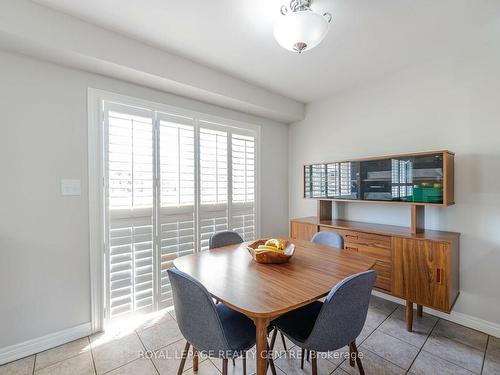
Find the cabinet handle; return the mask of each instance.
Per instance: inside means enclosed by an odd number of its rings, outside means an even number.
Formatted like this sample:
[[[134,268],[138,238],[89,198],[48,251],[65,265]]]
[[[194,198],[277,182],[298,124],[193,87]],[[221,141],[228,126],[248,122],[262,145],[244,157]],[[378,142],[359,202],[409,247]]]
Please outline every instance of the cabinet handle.
[[[439,268],[437,268],[436,271],[436,282],[440,284],[442,280],[442,270]]]
[[[352,235],[346,234],[345,238],[346,237],[347,238],[358,239],[358,236],[356,235]]]
[[[346,250],[350,250],[353,251],[358,252],[358,249],[353,247],[345,247]]]

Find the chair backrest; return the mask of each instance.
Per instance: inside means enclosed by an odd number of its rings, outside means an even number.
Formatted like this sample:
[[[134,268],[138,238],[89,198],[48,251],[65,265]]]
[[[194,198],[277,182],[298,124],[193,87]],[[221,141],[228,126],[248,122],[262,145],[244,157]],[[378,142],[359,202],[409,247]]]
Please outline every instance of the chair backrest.
[[[171,285],[175,310],[176,319],[180,330],[186,340],[201,352],[217,352],[230,350],[221,322],[217,313],[216,308],[211,296],[203,285],[190,276],[174,268],[167,270]]]
[[[343,249],[344,247],[344,241],[343,237],[339,234],[335,232],[327,231],[320,231],[315,234],[311,240],[311,242],[326,245],[332,247]]]
[[[217,232],[212,235],[209,240],[209,249],[212,249],[229,245],[235,244],[239,244],[244,241],[238,233],[234,231],[227,230],[223,231]]]
[[[339,283],[330,291],[318,316],[312,331],[303,346],[307,349],[323,352],[336,350],[345,346],[353,342],[360,333],[364,325],[368,310],[371,293],[375,283],[376,275],[376,271],[368,271],[350,276]]]

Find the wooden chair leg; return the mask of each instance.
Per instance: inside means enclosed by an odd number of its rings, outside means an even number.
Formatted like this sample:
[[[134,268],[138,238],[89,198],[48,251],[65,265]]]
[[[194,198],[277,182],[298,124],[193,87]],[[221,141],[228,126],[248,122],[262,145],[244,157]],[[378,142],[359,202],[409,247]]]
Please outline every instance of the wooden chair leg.
[[[274,328],[271,340],[270,348],[271,352],[274,348],[275,343],[278,331],[278,329],[276,328]]]
[[[355,365],[355,359],[353,354],[354,354],[352,343],[350,343],[349,346],[349,363],[351,367],[354,367]]]
[[[223,375],[227,375],[228,371],[228,359],[223,359],[222,373]]]
[[[311,355],[312,373],[312,375],[317,375],[317,354],[316,352],[312,352]]]
[[[282,332],[280,332],[283,345],[285,351],[287,351],[286,343],[284,335]]]
[[[243,375],[246,375],[247,373],[246,357],[246,353],[243,353],[242,356],[243,373]]]
[[[178,370],[177,375],[182,375],[187,357],[189,351],[190,345],[189,341],[188,343],[187,341],[183,352],[182,357]]]
[[[305,350],[303,347],[301,350],[301,369],[305,368],[304,367],[304,364]]]
[[[355,342],[354,341],[351,345],[355,354],[356,365],[357,364],[360,375],[365,375],[364,369],[362,365],[361,358],[359,357],[359,353]]]
[[[199,367],[199,355],[197,349],[193,347],[193,372],[197,372]]]

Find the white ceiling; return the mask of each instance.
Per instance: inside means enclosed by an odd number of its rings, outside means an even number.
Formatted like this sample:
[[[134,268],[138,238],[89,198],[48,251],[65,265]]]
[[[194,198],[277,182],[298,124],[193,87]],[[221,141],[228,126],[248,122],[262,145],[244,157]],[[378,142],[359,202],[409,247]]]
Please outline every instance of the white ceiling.
[[[329,34],[318,47],[301,55],[296,55],[281,48],[274,40],[272,30],[274,18],[280,17],[279,10],[282,0],[126,0],[33,0],[36,2],[130,37],[209,66],[288,97],[305,102],[316,100],[367,80],[373,79],[414,64],[422,62],[450,52],[462,44],[470,41],[470,36],[500,17],[500,0],[313,0],[313,10],[332,12],[334,19]]]

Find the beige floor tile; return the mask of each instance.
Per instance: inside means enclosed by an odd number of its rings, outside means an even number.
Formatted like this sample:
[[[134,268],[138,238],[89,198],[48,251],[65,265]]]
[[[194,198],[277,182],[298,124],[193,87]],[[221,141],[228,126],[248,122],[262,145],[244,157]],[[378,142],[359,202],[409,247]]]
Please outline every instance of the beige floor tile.
[[[0,366],[0,375],[31,375],[33,372],[35,357],[34,355],[27,357],[5,364]]]
[[[251,375],[256,373],[256,354],[255,347],[246,352],[247,358],[247,374]],[[228,375],[239,375],[243,373],[243,362],[241,358],[235,358],[235,365],[232,364],[232,360],[229,360],[228,371]],[[214,358],[210,358],[213,364],[222,372],[222,359]],[[278,375],[283,373],[275,366]],[[270,367],[268,370],[268,374],[272,374]]]
[[[195,372],[192,371],[192,368],[184,372],[183,375],[221,375],[220,371],[217,368],[210,360],[206,360],[199,364],[199,371],[195,373]],[[173,373],[164,373],[160,372],[160,375],[173,375]]]
[[[435,323],[435,321],[430,319],[414,317],[413,332],[408,332],[406,328],[406,323],[404,319],[401,319],[397,316],[391,315],[388,319],[384,321],[378,329],[383,332],[415,346],[421,348],[425,342]]]
[[[107,375],[156,375],[158,374],[151,360],[147,359],[138,359],[133,361],[106,374]]]
[[[409,374],[414,375],[433,375],[437,374],[442,375],[473,375],[474,373],[431,354],[423,350],[419,354],[416,359],[411,368]]]
[[[331,375],[347,375],[348,373],[344,371],[341,367],[337,368]]]
[[[358,346],[362,344],[362,342],[364,342],[368,336],[374,332],[376,327],[373,327],[365,324],[361,332],[356,339],[356,342]]]
[[[405,369],[408,369],[416,356],[417,356],[419,349],[416,347],[382,332],[377,330],[369,336],[360,347],[360,350],[368,349],[369,350],[389,361]]]
[[[88,337],[86,337],[81,339],[73,341],[57,347],[45,351],[37,354],[36,357],[35,370],[38,370],[64,360],[75,356],[81,354],[90,350],[90,342]]]
[[[156,350],[166,346],[183,338],[175,320],[171,319],[158,324],[152,326],[143,330],[137,331],[142,341],[148,350]]]
[[[375,375],[404,375],[407,371],[388,361],[366,349],[361,352],[362,357],[360,356],[362,363],[364,369],[366,374]],[[352,375],[359,375],[359,370],[357,366],[353,367],[350,366],[349,361],[344,361],[341,366],[344,371]]]
[[[186,341],[182,339],[178,341],[165,347],[153,352],[152,359],[153,362],[158,369],[161,374],[173,374],[177,372],[182,356],[183,351],[185,347]],[[186,361],[185,365],[184,370],[190,369],[192,366],[192,347],[190,347],[189,355]],[[199,356],[199,364],[207,359],[206,356]]]
[[[400,305],[394,302],[375,296],[371,296],[370,303],[370,307],[375,308],[386,313],[388,315],[394,311]]]
[[[134,333],[122,338],[100,345],[96,345],[92,342],[92,350],[96,367],[97,373],[99,375],[117,368],[139,358],[141,353],[144,352],[144,348],[136,333]]]
[[[436,325],[435,329],[433,331],[433,335],[443,336],[458,342],[475,348],[482,351],[486,350],[487,339],[488,341],[488,335],[480,332],[460,325],[452,322],[441,319]]]
[[[500,339],[492,337],[490,337],[486,354],[483,371],[483,375],[494,375],[500,374]]]
[[[423,317],[418,317],[415,308],[413,316],[413,327],[420,331],[425,331],[423,332],[431,331],[436,324],[439,318],[423,312]],[[399,306],[390,316],[406,322],[406,308],[403,306]]]
[[[444,336],[439,336],[434,330],[423,347],[424,350],[432,354],[476,373],[480,373],[484,357],[484,351],[472,347]]]
[[[283,356],[275,360],[276,367],[288,375],[307,375],[311,374],[311,363],[305,360],[304,363],[304,369],[300,368],[301,359],[300,352],[300,348],[295,347],[285,356]],[[334,363],[335,359],[335,354],[331,353],[320,353],[318,359],[318,375],[324,375],[331,374],[336,369],[338,365]],[[340,362],[344,359],[337,359]]]
[[[36,375],[95,375],[94,367],[91,354],[90,352],[86,352],[81,354],[64,360],[52,365],[39,370],[34,373]]]
[[[367,325],[374,328],[378,327],[390,314],[390,312],[384,311],[374,307],[370,307],[368,310],[367,316],[366,318],[365,325]]]
[[[175,321],[175,320],[169,312],[170,311],[165,310],[161,310],[161,311],[155,313],[149,314],[144,318],[136,329],[139,332],[149,328],[157,324],[161,324],[166,322],[169,321]]]

